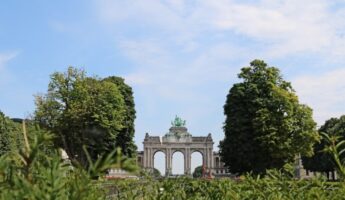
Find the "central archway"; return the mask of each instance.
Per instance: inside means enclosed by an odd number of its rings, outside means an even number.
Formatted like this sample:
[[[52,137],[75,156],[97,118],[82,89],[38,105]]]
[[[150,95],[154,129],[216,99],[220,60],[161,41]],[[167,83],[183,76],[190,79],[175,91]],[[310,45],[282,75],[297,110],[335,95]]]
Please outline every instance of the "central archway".
[[[184,162],[184,155],[183,153],[179,151],[175,151],[172,156],[172,174],[175,175],[183,175],[184,173],[184,169],[185,171],[184,167],[185,163]]]

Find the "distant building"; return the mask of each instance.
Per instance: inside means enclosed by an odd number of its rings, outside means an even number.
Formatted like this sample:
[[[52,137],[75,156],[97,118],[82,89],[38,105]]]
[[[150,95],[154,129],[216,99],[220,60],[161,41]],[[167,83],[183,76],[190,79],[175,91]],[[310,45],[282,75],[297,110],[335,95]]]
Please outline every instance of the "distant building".
[[[172,176],[172,157],[175,152],[181,152],[184,156],[184,175],[191,175],[191,154],[195,152],[199,152],[202,156],[202,164],[207,174],[208,174],[214,177],[221,176],[229,176],[230,174],[228,170],[224,167],[224,163],[221,162],[219,154],[217,152],[213,152],[213,144],[214,144],[211,133],[206,136],[199,136],[195,137],[190,134],[185,126],[185,121],[181,120],[180,118],[176,117],[172,123],[172,127],[168,130],[170,131],[162,137],[156,136],[150,136],[147,132],[144,140],[144,151],[138,151],[137,164],[148,171],[153,171],[154,165],[154,155],[158,152],[163,152],[165,155],[165,176]]]

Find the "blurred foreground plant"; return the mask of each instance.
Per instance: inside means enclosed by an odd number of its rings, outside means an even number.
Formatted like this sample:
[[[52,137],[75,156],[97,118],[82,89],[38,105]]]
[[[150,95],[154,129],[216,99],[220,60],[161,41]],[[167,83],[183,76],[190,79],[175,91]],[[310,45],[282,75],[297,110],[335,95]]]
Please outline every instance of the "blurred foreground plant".
[[[14,152],[10,152],[0,157],[0,199],[31,199],[29,200],[42,199],[106,199],[106,192],[99,185],[95,183],[94,177],[102,177],[109,168],[122,168],[128,171],[132,172],[136,171],[134,161],[122,156],[121,152],[115,150],[107,155],[99,156],[97,160],[93,162],[89,159],[88,171],[77,164],[73,166],[67,162],[61,159],[60,153],[58,149],[52,149],[50,155],[46,154],[45,148],[51,144],[53,136],[37,128],[36,132],[30,134],[35,136],[32,142],[28,141],[24,122],[23,125],[23,135],[25,142],[24,148],[18,150]],[[97,183],[103,180],[98,178]]]
[[[339,136],[330,136],[324,133],[321,133],[322,137],[324,137],[328,143],[328,146],[325,147],[324,151],[330,153],[333,158],[334,163],[335,163],[338,174],[343,181],[345,178],[345,158],[344,154],[345,150],[345,140],[340,140],[341,137]]]

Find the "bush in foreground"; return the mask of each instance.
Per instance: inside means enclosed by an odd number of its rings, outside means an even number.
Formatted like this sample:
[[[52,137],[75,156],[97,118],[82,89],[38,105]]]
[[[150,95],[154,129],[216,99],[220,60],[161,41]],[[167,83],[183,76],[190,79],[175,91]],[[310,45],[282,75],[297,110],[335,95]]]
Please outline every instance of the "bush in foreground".
[[[26,142],[23,148],[15,151],[8,152],[0,157],[0,199],[13,200],[28,199],[32,200],[55,199],[79,199],[105,199],[107,195],[106,189],[98,184],[104,182],[101,178],[109,168],[121,168],[130,171],[135,171],[136,169],[132,159],[128,159],[122,156],[120,151],[114,151],[109,154],[99,157],[94,163],[84,147],[89,163],[86,171],[80,164],[76,163],[71,164],[61,159],[60,152],[56,149],[52,149],[48,155],[44,149],[51,144],[53,138],[50,134],[37,130],[33,133],[34,137],[33,141],[28,141],[25,130],[23,136]]]
[[[238,181],[227,179],[208,180],[185,178],[157,180],[120,180],[107,183],[107,189],[112,192],[107,199],[143,199],[147,200],[160,199],[169,200],[173,199],[177,200],[188,199],[212,199],[216,200],[229,199],[289,199],[304,199],[345,199],[345,184],[341,182],[335,183],[330,183],[320,178],[316,178],[311,180],[293,180],[282,175],[278,171],[268,172],[267,177],[259,178],[254,178],[251,176],[246,176],[244,180]]]

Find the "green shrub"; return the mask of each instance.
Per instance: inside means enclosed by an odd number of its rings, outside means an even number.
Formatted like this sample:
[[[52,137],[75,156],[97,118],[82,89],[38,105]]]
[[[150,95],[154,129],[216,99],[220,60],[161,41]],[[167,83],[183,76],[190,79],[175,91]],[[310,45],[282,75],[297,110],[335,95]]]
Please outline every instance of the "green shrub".
[[[8,152],[0,157],[0,199],[4,199],[9,200],[13,199],[17,200],[24,199],[36,200],[53,199],[93,199],[105,199],[107,195],[106,188],[99,186],[103,182],[102,178],[107,169],[112,168],[122,168],[128,171],[135,171],[136,169],[131,160],[123,157],[119,151],[114,151],[107,155],[101,156],[93,163],[89,157],[89,162],[87,170],[77,164],[72,165],[62,160],[58,150],[51,149],[49,153],[46,152],[46,147],[51,145],[52,139],[52,135],[36,129],[35,133],[31,133],[34,137],[33,141],[29,142],[25,142],[24,148],[16,151]],[[24,129],[24,134],[25,141],[28,141]]]
[[[106,180],[102,178],[108,168],[121,168],[132,172],[137,170],[132,160],[122,156],[120,151],[114,151],[107,155],[101,156],[93,163],[89,157],[88,167],[79,167],[78,163],[71,165],[62,160],[58,150],[50,149],[48,154],[45,147],[50,146],[53,136],[38,129],[32,133],[33,139],[24,143],[24,148],[16,151],[10,151],[0,157],[0,199],[23,199],[38,200],[45,199],[79,199],[106,199],[125,200],[129,199],[148,200],[181,200],[185,199],[198,200],[249,199],[270,199],[275,200],[284,199],[302,200],[307,199],[345,199],[345,182],[328,182],[320,177],[309,180],[295,180],[292,175],[291,166],[286,166],[281,170],[273,170],[267,171],[265,176],[255,176],[251,174],[244,176],[241,180],[223,179],[194,179],[187,177],[164,179],[154,179],[147,176],[141,179],[121,180]],[[338,160],[339,173],[343,177],[344,162],[341,158],[343,143],[329,137],[330,145],[326,150],[332,153],[334,158]]]

